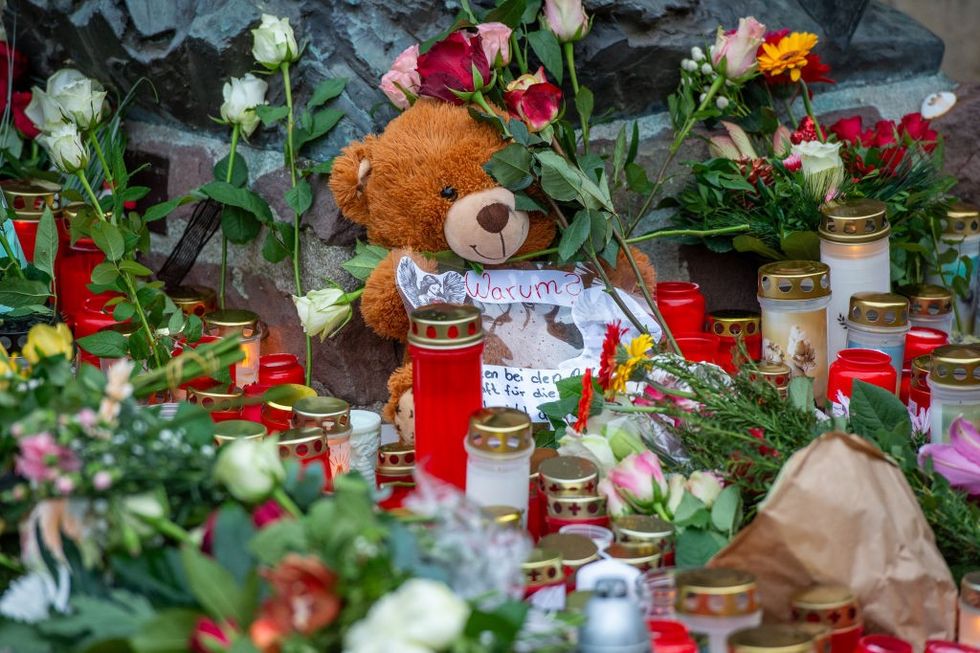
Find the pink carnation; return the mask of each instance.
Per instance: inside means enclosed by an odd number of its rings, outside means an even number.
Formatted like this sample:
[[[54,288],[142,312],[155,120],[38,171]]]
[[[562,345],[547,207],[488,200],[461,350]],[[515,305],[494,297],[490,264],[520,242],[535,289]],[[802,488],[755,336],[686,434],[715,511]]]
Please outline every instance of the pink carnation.
[[[80,470],[80,463],[73,452],[59,445],[50,433],[41,433],[20,439],[20,453],[16,458],[16,471],[29,480],[38,482],[52,481],[62,473]]]

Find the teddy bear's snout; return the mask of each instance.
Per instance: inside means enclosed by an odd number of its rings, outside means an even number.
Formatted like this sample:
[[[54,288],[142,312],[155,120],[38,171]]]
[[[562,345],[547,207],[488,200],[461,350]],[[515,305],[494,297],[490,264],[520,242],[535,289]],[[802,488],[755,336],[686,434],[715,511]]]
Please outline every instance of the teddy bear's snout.
[[[483,207],[477,214],[477,222],[486,231],[492,233],[498,233],[504,230],[510,218],[510,208],[504,204],[500,203],[494,203]]]

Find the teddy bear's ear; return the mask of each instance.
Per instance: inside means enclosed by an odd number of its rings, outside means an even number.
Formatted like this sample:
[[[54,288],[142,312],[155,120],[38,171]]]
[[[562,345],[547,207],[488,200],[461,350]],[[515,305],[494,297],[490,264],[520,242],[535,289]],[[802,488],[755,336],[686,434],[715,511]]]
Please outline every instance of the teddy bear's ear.
[[[366,185],[371,173],[370,153],[377,139],[374,135],[369,135],[362,141],[356,141],[348,145],[334,161],[329,182],[329,186],[340,209],[345,216],[355,222],[362,224],[368,224],[369,212],[366,191]]]

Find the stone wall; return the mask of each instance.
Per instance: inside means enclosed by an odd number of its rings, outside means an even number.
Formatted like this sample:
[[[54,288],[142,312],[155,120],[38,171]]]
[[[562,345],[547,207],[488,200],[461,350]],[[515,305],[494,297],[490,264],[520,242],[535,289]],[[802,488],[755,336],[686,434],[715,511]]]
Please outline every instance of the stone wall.
[[[156,196],[175,196],[210,179],[212,164],[227,152],[226,132],[206,118],[217,113],[222,78],[249,70],[250,29],[262,11],[288,16],[309,44],[298,71],[300,100],[323,77],[349,77],[348,89],[336,104],[348,114],[335,131],[309,153],[312,158],[327,159],[351,139],[381,128],[393,114],[375,85],[393,57],[411,42],[428,38],[450,23],[458,5],[450,0],[444,2],[365,0],[166,0],[9,0],[5,22],[32,57],[35,71],[45,74],[68,62],[124,91],[143,75],[153,81],[160,99],[157,105],[144,93],[127,124],[133,156],[152,162]],[[936,74],[943,52],[943,42],[905,15],[878,2],[818,0],[586,0],[596,17],[596,29],[578,48],[585,81],[619,121],[638,119],[643,137],[639,160],[653,168],[666,148],[668,123],[661,106],[677,80],[677,64],[692,45],[704,45],[717,24],[733,24],[738,16],[752,14],[768,25],[814,31],[840,85],[817,96],[821,114],[860,108],[870,116],[894,118],[916,109],[927,93],[950,87],[950,81]],[[335,339],[314,345],[315,382],[322,390],[365,405],[385,398],[384,380],[403,355],[399,346],[376,339],[357,319]],[[254,246],[231,248],[232,305],[256,308],[271,326],[267,349],[303,351],[291,299],[292,281],[288,263],[267,264]],[[754,306],[755,263],[743,257],[710,255],[701,249],[662,242],[648,247],[663,278],[693,278],[704,285],[712,308]],[[329,278],[353,288],[355,282],[339,266],[360,231],[341,217],[322,181],[317,179],[315,201],[302,236],[305,285],[318,288]],[[269,198],[282,220],[289,214],[280,199],[289,181],[281,169],[281,133],[263,132],[239,150],[247,158],[255,188]],[[162,233],[154,235],[150,266],[161,263],[181,234],[190,211],[188,207],[167,219]],[[975,128],[969,140],[951,139],[947,148],[952,168],[974,176],[966,195],[976,194],[975,138]],[[214,286],[220,256],[217,238],[203,249],[187,281]],[[976,117],[980,95],[974,87],[942,127],[950,131]],[[615,135],[619,122],[596,128],[598,138]],[[679,161],[704,155],[695,144]]]

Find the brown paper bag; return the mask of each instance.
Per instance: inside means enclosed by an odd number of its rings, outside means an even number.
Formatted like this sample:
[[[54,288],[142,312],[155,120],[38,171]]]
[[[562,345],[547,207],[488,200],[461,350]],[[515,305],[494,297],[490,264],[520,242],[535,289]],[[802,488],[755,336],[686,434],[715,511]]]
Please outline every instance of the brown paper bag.
[[[927,639],[954,639],[957,593],[951,574],[936,546],[934,536],[901,470],[874,445],[857,436],[831,432],[820,437],[788,460],[755,519],[712,559],[710,566],[735,568],[755,573],[767,620],[785,622],[790,618],[790,599],[794,593],[815,584],[840,584],[852,588],[864,612],[866,632],[887,632],[909,641],[921,652]]]

